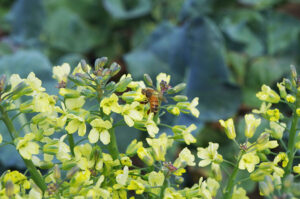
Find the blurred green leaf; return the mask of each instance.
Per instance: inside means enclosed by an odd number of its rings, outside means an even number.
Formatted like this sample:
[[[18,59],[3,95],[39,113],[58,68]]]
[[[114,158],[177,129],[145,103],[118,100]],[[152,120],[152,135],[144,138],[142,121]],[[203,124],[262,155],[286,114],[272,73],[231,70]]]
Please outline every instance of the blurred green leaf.
[[[46,22],[45,29],[46,42],[53,48],[56,48],[63,51],[68,52],[82,53],[87,51],[97,45],[98,40],[98,36],[101,40],[101,35],[97,36],[97,32],[95,32],[75,13],[67,9],[61,8],[50,15]]]
[[[257,9],[264,9],[269,8],[281,1],[283,0],[239,0],[239,2],[248,6],[252,6]]]
[[[12,22],[12,37],[15,41],[16,42],[20,44],[31,45],[35,45],[42,30],[44,21],[45,12],[42,0],[17,0],[14,5],[10,15]]]
[[[106,10],[110,13],[110,15],[116,18],[125,19],[129,19],[133,18],[140,17],[149,13],[151,9],[151,1],[147,0],[138,0],[136,1],[134,6],[130,6],[133,8],[128,9],[126,8],[125,3],[129,1],[122,0],[103,0],[103,5]],[[131,2],[127,3],[129,4]]]

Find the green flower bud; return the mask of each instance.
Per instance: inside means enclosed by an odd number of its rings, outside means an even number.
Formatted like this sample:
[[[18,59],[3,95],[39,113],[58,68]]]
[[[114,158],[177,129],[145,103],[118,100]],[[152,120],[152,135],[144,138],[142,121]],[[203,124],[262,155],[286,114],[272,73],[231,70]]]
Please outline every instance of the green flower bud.
[[[172,114],[178,116],[180,113],[180,109],[177,107],[173,105],[167,107],[167,111]]]
[[[263,144],[266,143],[269,139],[270,134],[268,133],[263,133],[265,134],[261,134],[257,140],[258,145],[259,144]]]
[[[176,134],[181,134],[186,128],[186,126],[182,125],[175,125],[174,127],[173,125],[172,131]]]
[[[88,98],[90,98],[95,97],[95,96],[94,92],[89,89],[84,89],[80,91],[80,94]]]
[[[40,167],[42,169],[51,169],[54,165],[52,162],[46,161],[42,161]]]
[[[84,80],[79,76],[70,75],[69,74],[68,79],[73,82],[77,85],[81,86],[85,86],[86,84]]]
[[[64,97],[67,98],[76,98],[80,96],[80,92],[77,91],[72,89],[65,88],[61,88],[59,91],[59,94]]]
[[[28,113],[33,112],[32,105],[33,107],[32,100],[29,100],[25,102],[20,105],[20,111],[23,113]]]
[[[71,160],[63,162],[62,167],[60,167],[64,170],[69,170],[74,167],[76,166],[76,162],[75,162]]]
[[[24,82],[22,82],[18,84],[12,92],[11,95],[12,95],[12,99],[15,100],[19,98],[24,95],[28,95],[28,94],[32,93],[32,89],[28,87],[28,85]]]
[[[266,176],[266,174],[263,170],[259,169],[250,174],[251,181],[252,180],[256,182],[263,181],[265,176]]]
[[[292,84],[290,80],[285,78],[283,80],[285,86],[288,90],[292,90]]]
[[[118,74],[121,69],[121,66],[118,64],[114,62],[114,63],[111,64],[110,68],[111,72],[111,76],[116,76],[114,75]]]
[[[175,176],[175,180],[176,184],[182,184],[184,182],[184,178],[180,176]]]
[[[112,81],[106,85],[105,89],[109,91],[114,89],[116,84],[114,81]]]
[[[172,98],[172,99],[177,102],[183,102],[188,100],[188,97],[184,95],[177,95]]]
[[[259,157],[261,161],[268,161],[268,160],[267,156],[263,153],[259,152],[257,152],[257,154]]]
[[[127,88],[128,84],[132,81],[132,78],[128,77],[127,77],[123,79],[116,84],[116,91],[119,92],[124,92]]]
[[[88,73],[88,67],[86,62],[83,58],[80,62],[81,67],[84,72]]]
[[[8,180],[5,185],[5,193],[8,198],[12,198],[14,194],[14,185],[12,181],[10,180]]]
[[[294,65],[292,65],[290,66],[291,70],[292,82],[292,84],[295,88],[297,85],[297,81],[296,83],[297,79],[297,73],[296,69]]]
[[[54,167],[53,171],[53,175],[55,179],[60,179],[61,177],[61,172],[59,166],[56,164]]]
[[[57,154],[59,150],[58,145],[57,146],[58,141],[57,140],[55,144],[55,142],[49,144],[45,144],[43,147],[43,152],[47,154],[54,155],[56,155]]]
[[[106,57],[100,57],[102,58],[97,58],[95,61],[94,67],[95,65],[95,70],[97,71],[102,68],[104,67],[108,60],[108,58]]]
[[[181,83],[177,85],[176,86],[170,89],[168,89],[167,93],[170,94],[174,94],[179,92],[183,90],[184,88],[185,90],[186,84],[187,83]]]
[[[146,84],[147,85],[151,87],[153,86],[153,82],[151,78],[148,74],[144,74],[144,80]]]
[[[265,182],[259,182],[259,189],[261,193],[265,196],[269,196],[271,192],[271,191],[268,186]]]
[[[78,166],[74,166],[71,170],[67,172],[66,178],[69,179],[70,179],[79,171],[79,167]]]
[[[288,188],[292,186],[294,182],[294,176],[291,174],[290,174],[284,178],[283,183],[284,187]]]

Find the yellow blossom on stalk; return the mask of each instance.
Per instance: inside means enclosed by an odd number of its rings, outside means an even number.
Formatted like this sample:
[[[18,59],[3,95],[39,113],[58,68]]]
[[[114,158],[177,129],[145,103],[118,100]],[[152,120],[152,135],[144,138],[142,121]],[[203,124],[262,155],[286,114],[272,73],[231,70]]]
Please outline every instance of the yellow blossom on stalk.
[[[145,188],[145,186],[143,184],[141,179],[140,178],[137,180],[131,180],[130,183],[127,188],[129,190],[135,190],[136,194],[142,194],[144,192]]]
[[[105,121],[100,118],[96,118],[98,119],[95,119],[90,123],[92,127],[92,129],[89,134],[88,138],[89,138],[90,143],[95,143],[100,139],[102,143],[106,145],[110,143],[110,135],[108,131],[111,127],[112,129],[112,124],[111,122],[107,120]]]
[[[67,98],[65,101],[66,108],[69,110],[77,110],[81,108],[85,103],[85,97],[83,96],[79,96],[81,97],[73,98]]]
[[[239,169],[243,170],[247,169],[249,173],[253,172],[256,164],[258,164],[260,159],[259,158],[256,154],[256,153],[254,150],[253,152],[247,153],[243,155],[239,163]]]
[[[199,166],[202,167],[204,167],[212,163],[216,163],[218,164],[222,162],[223,160],[223,159],[222,155],[218,154],[217,149],[218,151],[219,145],[220,144],[216,143],[209,142],[209,146],[206,148],[202,148],[198,147],[197,150],[198,150],[197,155],[200,159],[203,159],[199,162]]]
[[[24,81],[18,74],[14,74],[10,76],[10,81],[9,81],[11,85],[11,90],[12,90],[20,83]]]
[[[249,138],[253,137],[254,133],[255,133],[256,129],[260,124],[261,123],[261,119],[256,119],[253,114],[246,114],[245,117],[246,126],[245,129],[245,136]]]
[[[229,119],[225,121],[223,120],[219,120],[219,121],[222,127],[223,126],[225,128],[225,132],[228,138],[231,139],[235,139],[236,135],[235,129],[234,125],[233,120],[234,119],[230,118]]]
[[[249,197],[247,195],[246,191],[241,187],[237,188],[235,185],[232,196],[232,199],[249,199]]]
[[[32,155],[34,154],[38,154],[39,152],[39,145],[33,141],[32,141],[35,137],[36,136],[32,133],[29,133],[24,136],[24,138],[20,138],[17,144],[16,148],[24,159],[31,159]]]
[[[34,75],[36,74],[32,72],[27,76],[27,80],[26,78],[25,81],[34,92],[36,93],[45,91],[45,88],[42,87],[42,81]]]
[[[268,112],[266,112],[268,117],[270,121],[278,121],[280,118],[280,114],[281,114],[279,110],[280,109],[275,108],[277,109],[270,109],[266,111]]]
[[[188,166],[195,166],[195,158],[193,154],[191,152],[186,146],[179,154],[179,157],[175,160],[174,165],[176,168]]]
[[[122,157],[120,161],[121,161],[121,164],[125,166],[130,166],[128,167],[132,166],[132,162],[130,158],[126,156],[124,157]]]
[[[112,112],[111,111],[118,113],[122,112],[121,111],[121,107],[118,103],[118,97],[117,95],[113,93],[111,96],[107,97],[106,97],[100,102],[100,106],[103,110],[103,112],[107,115],[108,115]]]
[[[70,153],[70,149],[69,144],[68,146],[65,142],[64,144],[64,139],[65,139],[67,135],[63,135],[59,140],[58,145],[58,151],[56,155],[57,159],[61,161],[62,162],[67,161],[65,160],[70,160],[71,158],[70,154],[68,153]]]
[[[84,69],[83,71],[83,67],[80,62],[74,69],[72,73],[72,75],[76,75],[77,73],[81,74],[85,74]],[[91,69],[91,66],[87,64],[85,66],[87,74],[88,73],[90,73]],[[96,77],[95,76],[94,74],[90,74],[92,77]]]
[[[293,96],[289,94],[286,96],[286,101],[290,103],[294,103],[296,100],[297,99]]]
[[[206,181],[203,180],[203,178],[202,176],[199,180],[199,190],[198,188],[199,192],[199,195],[203,197],[200,198],[208,199],[212,198],[212,196],[209,190],[208,191],[208,186]]]
[[[53,112],[55,108],[55,104],[56,102],[54,98],[46,93],[44,93],[40,92],[33,96],[32,107],[32,109],[36,112],[44,112],[51,113]]]
[[[75,159],[79,168],[83,170],[91,169],[92,168],[98,170],[102,169],[103,167],[103,160],[100,158],[94,158],[92,155],[92,150],[93,150],[92,146],[88,143],[85,143],[87,144],[75,146],[74,149]]]
[[[124,186],[125,186],[128,179],[128,168],[126,165],[123,170],[123,173],[122,174],[118,174],[116,177],[116,180],[119,185]]]
[[[300,164],[298,164],[298,165],[293,167],[293,171],[298,174],[300,174]]]
[[[196,139],[194,137],[191,133],[193,131],[197,129],[196,125],[192,124],[184,130],[182,132],[183,137],[186,144],[189,145],[191,143],[196,143]]]
[[[53,76],[52,77],[58,81],[60,84],[62,81],[66,83],[67,81],[68,76],[70,73],[71,68],[69,64],[67,63],[65,63],[60,66],[55,66],[52,68],[53,74]]]
[[[137,151],[138,157],[145,163],[149,166],[153,165],[154,161],[153,157],[152,156],[146,148],[142,147],[140,147]]]
[[[156,124],[153,120],[154,113],[151,112],[149,115],[147,120],[145,124],[148,134],[152,137],[156,137],[155,136],[159,131],[159,129]]]
[[[65,128],[66,130],[69,134],[73,134],[74,132],[78,131],[78,135],[80,136],[84,136],[86,132],[86,126],[84,117],[79,116],[72,114],[68,114],[67,117],[72,120],[70,120]]]
[[[277,141],[278,140],[271,140],[270,142],[268,135],[267,137],[268,134],[262,134],[261,137],[264,137],[262,136],[266,135],[266,137],[265,137],[263,142],[260,143],[259,141],[258,143],[259,139],[258,140],[255,146],[255,149],[258,151],[262,151],[266,149],[271,149],[275,148],[279,145]]]
[[[262,103],[259,110],[255,109],[252,111],[253,113],[260,114],[266,114],[266,113],[272,105],[271,103],[262,102]]]
[[[199,102],[199,98],[197,97],[195,97],[192,101],[188,107],[188,108],[194,117],[198,118],[200,114],[199,110],[195,107],[197,106]]]
[[[153,188],[152,187],[151,192],[155,194],[159,194],[160,193],[160,189],[159,187],[162,186],[164,182],[165,178],[164,174],[160,171],[159,172],[151,171],[153,172],[149,173],[148,180],[150,186],[154,187],[158,187],[158,188]]]
[[[208,178],[206,181],[207,183],[207,187],[212,197],[215,197],[216,196],[219,189],[220,185],[216,180],[212,178]]]
[[[165,161],[165,157],[167,150],[168,145],[168,141],[169,141],[167,136],[164,132],[163,135],[162,133],[158,139],[152,139],[148,138],[146,139],[148,144],[152,147],[154,154],[154,156],[155,160],[160,161]]]
[[[130,104],[125,104],[122,108],[121,114],[123,115],[124,119],[124,120],[129,127],[132,127],[134,125],[134,121],[139,121],[143,119],[144,112],[136,109],[140,104],[138,102],[134,102]]]
[[[165,74],[167,73],[161,73],[157,75],[156,80],[156,86],[158,91],[162,90],[161,89],[160,85],[161,81],[165,81],[167,85],[168,84],[169,84],[171,77],[172,76]]]
[[[277,86],[280,92],[280,96],[283,98],[285,98],[287,95],[286,88],[284,84],[284,82],[280,82],[282,83],[277,83]]]
[[[288,163],[289,160],[287,154],[283,152],[281,152],[275,157],[273,162],[276,164],[278,164],[281,160],[282,162],[282,167],[286,167]]]
[[[126,150],[126,154],[130,156],[134,155],[134,153],[135,155],[138,149],[139,148],[143,146],[143,144],[140,140],[138,143],[136,139],[134,139],[128,146]]]
[[[286,124],[284,123],[280,123],[271,121],[270,124],[270,128],[272,129],[268,129],[264,130],[268,133],[270,133],[271,136],[276,139],[281,139],[283,135],[283,133],[286,127]]]
[[[186,199],[186,197],[184,197],[178,192],[173,188],[171,187],[167,187],[164,192],[164,199]]]
[[[250,176],[251,180],[256,181],[263,181],[265,176],[274,174],[273,175],[273,177],[276,176],[283,177],[284,173],[284,170],[276,165],[274,162],[262,162],[259,166],[259,168],[252,173],[251,174]]]
[[[2,180],[5,185],[8,181],[11,181],[12,182],[14,186],[13,187],[13,194],[15,194],[19,193],[21,188],[24,189],[29,189],[30,187],[30,183],[27,179],[25,175],[22,174],[18,171],[12,171],[8,170],[6,174],[4,176]],[[0,185],[0,189],[1,191],[1,187]],[[1,192],[0,194],[1,196]]]
[[[268,86],[267,85],[263,85],[261,88],[262,91],[258,92],[256,95],[260,100],[272,103],[278,103],[280,100],[280,96],[273,90]]]
[[[70,186],[70,192],[71,194],[75,194],[79,192],[77,191],[80,191],[81,187],[85,185],[88,185],[92,183],[92,181],[90,181],[91,172],[88,170],[84,170],[86,171],[81,171],[77,172],[73,178],[71,179]]]

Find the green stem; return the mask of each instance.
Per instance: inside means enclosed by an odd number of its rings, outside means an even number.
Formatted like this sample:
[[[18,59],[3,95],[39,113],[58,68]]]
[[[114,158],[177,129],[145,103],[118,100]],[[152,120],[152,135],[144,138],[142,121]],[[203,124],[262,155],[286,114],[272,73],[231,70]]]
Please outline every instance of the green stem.
[[[117,143],[115,134],[114,129],[115,128],[111,128],[109,131],[110,135],[110,143],[108,145],[108,149],[110,153],[111,156],[112,154],[112,157],[114,160],[119,158],[119,152]]]
[[[47,185],[46,185],[42,176],[35,166],[34,165],[32,161],[30,160],[25,159],[22,157],[23,160],[25,164],[31,175],[32,180],[33,180],[38,187],[44,192],[47,188]],[[0,106],[0,110],[2,114],[2,119],[6,126],[12,139],[13,141],[15,137],[18,137],[18,134],[14,127],[13,123],[12,122],[4,108]]]
[[[241,151],[238,157],[238,159],[236,163],[235,167],[228,181],[225,191],[224,196],[223,198],[226,199],[231,199],[232,197],[233,190],[235,183],[235,181],[239,168],[238,169],[239,163],[242,157],[245,152],[246,151]]]
[[[288,148],[287,154],[288,156],[288,161],[289,159],[287,166],[285,168],[285,176],[289,175],[291,172],[292,167],[293,163],[295,147],[296,134],[298,121],[298,117],[295,111],[294,112],[293,118],[291,126],[289,133]]]
[[[165,190],[168,186],[168,180],[165,178],[163,185],[162,184],[159,198],[162,199],[163,199],[164,195],[164,192]]]
[[[72,134],[68,134],[68,140],[70,147],[71,153],[73,157],[75,156],[74,151],[75,144],[74,143],[74,139]]]

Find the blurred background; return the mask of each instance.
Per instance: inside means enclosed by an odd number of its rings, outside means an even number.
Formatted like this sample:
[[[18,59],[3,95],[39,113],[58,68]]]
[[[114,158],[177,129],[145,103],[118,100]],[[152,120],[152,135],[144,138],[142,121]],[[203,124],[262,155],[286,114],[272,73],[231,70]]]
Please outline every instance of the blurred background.
[[[0,74],[8,74],[17,73],[24,77],[31,71],[35,72],[50,93],[57,93],[56,83],[51,76],[53,66],[68,62],[74,68],[82,58],[92,64],[97,57],[107,56],[111,62],[116,61],[123,67],[120,74],[131,73],[134,78],[142,79],[144,72],[154,77],[160,72],[171,73],[171,85],[187,81],[187,88],[185,92],[190,98],[199,97],[199,108],[201,113],[198,119],[181,115],[179,119],[165,118],[168,122],[175,124],[197,124],[198,129],[195,135],[198,141],[191,149],[201,146],[206,147],[209,141],[220,142],[220,152],[228,159],[233,159],[233,151],[239,149],[226,139],[218,123],[219,119],[234,117],[238,134],[243,135],[243,115],[260,105],[255,95],[263,83],[275,87],[277,81],[288,75],[291,63],[299,69],[300,55],[300,0],[294,0],[123,0],[0,0]],[[8,168],[24,169],[23,164],[13,151],[3,146],[0,150],[0,167],[2,171]],[[199,177],[208,175],[207,169],[190,170],[186,177],[188,186],[199,179]],[[142,139],[139,132],[135,132],[130,129],[122,129],[118,138],[130,140],[136,137]],[[256,185],[250,182],[241,184],[253,193],[251,198],[258,198]],[[128,143],[120,141],[120,147],[123,151]],[[173,152],[176,153],[176,149],[183,146],[174,146]],[[240,175],[239,179],[248,175],[246,173]],[[7,130],[1,127],[1,132]],[[264,123],[260,128],[264,130]]]

